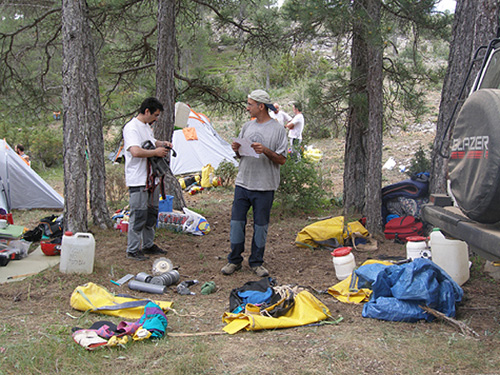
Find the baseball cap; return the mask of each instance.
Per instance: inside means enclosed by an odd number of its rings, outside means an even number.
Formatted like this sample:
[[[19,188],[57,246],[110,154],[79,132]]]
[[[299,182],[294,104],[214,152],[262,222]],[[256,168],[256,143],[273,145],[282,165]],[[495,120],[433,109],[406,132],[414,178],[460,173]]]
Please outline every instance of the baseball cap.
[[[256,101],[257,102],[265,104],[265,106],[273,111],[277,111],[273,104],[268,93],[263,90],[259,89],[251,92],[248,96],[248,98],[249,98]]]

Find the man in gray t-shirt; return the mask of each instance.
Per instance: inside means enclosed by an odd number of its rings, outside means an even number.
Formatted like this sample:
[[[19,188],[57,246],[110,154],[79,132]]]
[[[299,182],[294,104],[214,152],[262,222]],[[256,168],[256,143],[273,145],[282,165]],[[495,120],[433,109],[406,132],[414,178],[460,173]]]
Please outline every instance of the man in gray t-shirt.
[[[268,276],[269,272],[262,266],[271,209],[274,197],[274,192],[278,188],[280,180],[280,166],[286,162],[287,136],[285,128],[269,116],[268,109],[275,110],[268,94],[262,90],[256,90],[248,95],[247,108],[252,120],[244,124],[238,138],[249,142],[256,155],[250,155],[252,152],[240,152],[241,143],[236,140],[232,145],[233,149],[240,158],[239,171],[237,176],[232,210],[230,236],[231,252],[228,256],[228,264],[222,268],[221,272],[225,275],[229,275],[240,269],[243,259],[242,254],[244,250],[246,218],[248,210],[252,207],[254,223],[251,254],[248,260],[250,266],[255,274],[260,277]]]

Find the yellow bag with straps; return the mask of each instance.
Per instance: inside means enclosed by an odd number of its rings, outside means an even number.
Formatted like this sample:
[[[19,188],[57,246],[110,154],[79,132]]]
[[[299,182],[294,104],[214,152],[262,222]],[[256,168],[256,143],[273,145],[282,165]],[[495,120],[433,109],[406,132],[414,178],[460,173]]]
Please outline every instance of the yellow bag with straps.
[[[234,334],[242,330],[258,330],[296,327],[319,322],[325,320],[331,316],[329,309],[319,300],[306,290],[304,290],[295,295],[295,302],[292,308],[283,315],[276,318],[274,317],[261,315],[254,310],[252,305],[248,306],[246,313],[236,313],[225,312],[222,318],[223,322],[228,324],[222,329],[229,334]]]
[[[78,286],[73,292],[71,296],[70,303],[71,307],[80,311],[88,311],[108,315],[121,317],[126,319],[135,320],[139,319],[144,313],[144,306],[151,300],[147,299],[141,299],[129,297],[113,295],[103,287],[90,282],[82,286]],[[166,312],[169,310],[173,303],[165,301],[153,301]]]
[[[357,280],[351,289],[352,274],[345,279],[334,285],[328,288],[328,293],[334,297],[341,302],[354,304],[358,304],[363,303],[368,301],[372,293],[372,290],[367,288],[358,289]],[[364,262],[360,267],[371,264],[378,263],[389,266],[394,264],[388,261],[384,261],[371,259]]]
[[[368,237],[369,233],[363,225],[358,221],[349,222],[347,225],[344,225],[344,217],[342,216],[341,216],[319,221],[304,227],[298,234],[295,241],[295,244],[300,247],[305,247],[314,248],[322,246],[335,248],[344,245],[344,241],[349,238],[350,238],[353,233],[358,233],[364,237]]]

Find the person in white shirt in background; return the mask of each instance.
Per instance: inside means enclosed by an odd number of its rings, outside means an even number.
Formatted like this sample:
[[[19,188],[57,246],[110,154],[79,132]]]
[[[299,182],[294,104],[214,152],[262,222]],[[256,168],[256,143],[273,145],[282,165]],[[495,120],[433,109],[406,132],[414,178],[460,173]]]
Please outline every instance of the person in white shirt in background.
[[[273,106],[274,106],[276,110],[274,112],[273,110],[269,111],[269,113],[270,117],[274,119],[283,126],[287,123],[293,118],[285,112],[281,110],[280,111],[280,107],[278,103],[274,103]]]
[[[300,157],[300,146],[302,139],[302,135],[304,128],[305,123],[303,114],[302,113],[302,107],[301,103],[297,102],[293,102],[293,106],[294,116],[285,126],[289,131],[288,135],[292,152],[292,155]]]

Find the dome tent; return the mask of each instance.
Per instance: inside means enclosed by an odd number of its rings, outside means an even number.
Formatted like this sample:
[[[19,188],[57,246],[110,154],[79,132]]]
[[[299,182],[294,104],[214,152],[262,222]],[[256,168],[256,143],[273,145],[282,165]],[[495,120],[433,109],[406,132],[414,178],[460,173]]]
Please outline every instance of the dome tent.
[[[211,124],[209,118],[203,114],[198,113],[190,109],[189,116],[187,120],[186,128],[194,128],[197,140],[188,140],[184,133],[183,129],[174,130],[172,143],[177,153],[177,157],[172,157],[170,167],[174,175],[179,175],[201,171],[205,165],[210,164],[216,169],[222,161],[229,161],[237,167],[238,163],[235,159],[235,154],[230,144],[223,139],[216,131]],[[178,125],[178,120],[175,124]]]

